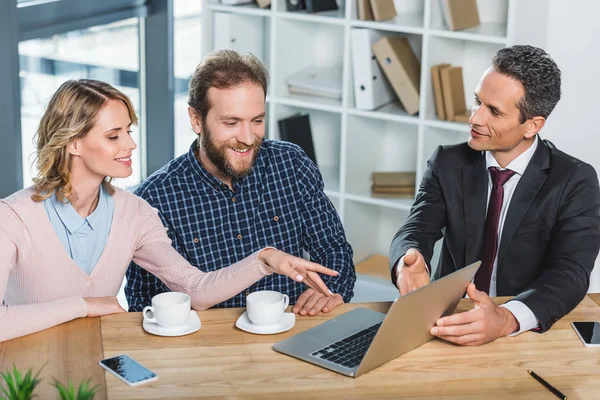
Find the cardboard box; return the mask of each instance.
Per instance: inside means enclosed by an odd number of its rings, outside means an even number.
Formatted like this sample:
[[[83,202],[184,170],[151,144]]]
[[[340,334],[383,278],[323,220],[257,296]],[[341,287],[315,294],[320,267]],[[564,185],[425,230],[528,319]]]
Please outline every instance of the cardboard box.
[[[440,120],[447,120],[444,103],[444,96],[442,88],[440,72],[441,70],[450,66],[450,64],[439,64],[432,67],[431,70],[432,88],[433,88],[435,108],[437,117]]]
[[[373,15],[373,19],[376,21],[386,20],[394,18],[397,14],[394,2],[393,0],[370,0],[371,10]]]
[[[440,4],[445,23],[448,28],[453,31],[478,26],[480,22],[476,0],[440,0]]]
[[[446,116],[448,120],[455,120],[455,116],[467,114],[462,71],[462,67],[454,66],[443,68],[440,72],[445,108]]]
[[[410,172],[372,172],[372,179],[373,185],[380,187],[410,187],[414,188],[416,183],[416,172],[412,171]]]
[[[420,88],[420,64],[411,47],[408,41],[405,37],[384,37],[372,45],[373,51],[381,68],[390,82],[400,100],[401,104],[409,115],[415,115],[419,110]]]

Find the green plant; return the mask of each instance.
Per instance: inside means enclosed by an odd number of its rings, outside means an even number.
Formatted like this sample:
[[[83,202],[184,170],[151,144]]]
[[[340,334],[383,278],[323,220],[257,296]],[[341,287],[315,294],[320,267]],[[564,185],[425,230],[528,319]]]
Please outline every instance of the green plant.
[[[6,386],[0,386],[0,399],[9,400],[29,400],[37,396],[32,394],[36,387],[41,381],[38,377],[41,371],[41,369],[33,376],[31,367],[23,376],[14,364],[12,373],[8,370],[5,372],[1,373],[2,378]]]
[[[66,386],[56,380],[54,381],[53,385],[59,392],[60,396],[62,400],[92,400],[95,396],[97,390],[97,386],[90,387],[91,380],[89,379],[80,383],[77,391],[70,379],[67,386]]]

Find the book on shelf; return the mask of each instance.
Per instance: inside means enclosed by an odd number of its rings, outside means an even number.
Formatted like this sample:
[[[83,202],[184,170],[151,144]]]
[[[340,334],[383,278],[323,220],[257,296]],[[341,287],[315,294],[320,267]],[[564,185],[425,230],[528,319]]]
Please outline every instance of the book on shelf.
[[[281,140],[293,143],[301,147],[309,158],[318,166],[315,153],[310,123],[310,118],[308,114],[296,114],[278,121],[279,132]]]
[[[372,172],[372,180],[371,193],[373,197],[396,198],[413,198],[415,194],[416,172]]]
[[[359,20],[369,21],[373,21],[374,19],[370,3],[370,0],[357,0],[358,14],[357,12]]]
[[[341,100],[342,94],[342,83],[341,68],[323,68],[313,66],[302,70],[295,74],[287,78],[286,82],[288,86],[288,90],[292,93],[331,98],[332,99]]]
[[[388,20],[394,18],[397,14],[394,2],[394,0],[370,0],[371,12],[375,21],[379,21]]]
[[[231,49],[240,52],[248,52],[253,54],[259,59],[264,61],[264,41],[255,39],[262,37],[264,28],[263,21],[259,18],[253,16],[222,12],[213,12],[214,33],[213,38],[213,49]]]
[[[414,115],[419,111],[420,87],[420,64],[409,43],[407,37],[384,37],[373,44],[372,49],[381,68],[387,77],[406,112],[410,115]]]
[[[479,15],[476,0],[439,0],[444,21],[448,29],[454,31],[468,28],[480,25]]]
[[[442,88],[440,72],[441,70],[450,66],[450,64],[439,64],[431,67],[431,73],[432,85],[434,96],[434,100],[436,113],[438,120],[446,120],[446,117],[444,101],[444,94]]]
[[[271,0],[256,0],[256,2],[260,8],[266,8],[270,6],[271,4]]]
[[[372,51],[372,44],[384,36],[380,33],[371,29],[357,28],[351,28],[351,51],[353,70],[355,108],[365,110],[374,110],[396,99],[394,91],[380,67]]]
[[[326,11],[338,10],[339,8],[337,4],[336,0],[305,0],[306,11],[310,13],[314,13]]]
[[[416,182],[416,172],[412,171],[404,172],[382,172],[376,171],[372,173],[372,181],[375,186],[382,187],[411,187],[414,189]]]
[[[447,120],[454,121],[465,122],[465,117],[468,122],[469,115],[467,111],[463,78],[462,67],[456,66],[450,66],[440,70],[440,78],[442,86],[445,113]]]

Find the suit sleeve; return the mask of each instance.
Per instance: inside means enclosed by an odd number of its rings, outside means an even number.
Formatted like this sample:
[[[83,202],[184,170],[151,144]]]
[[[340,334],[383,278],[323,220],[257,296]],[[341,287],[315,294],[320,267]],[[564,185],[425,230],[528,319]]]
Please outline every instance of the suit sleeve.
[[[600,190],[595,170],[589,164],[581,164],[575,169],[563,191],[558,219],[553,229],[546,266],[542,273],[526,290],[514,298],[531,309],[540,322],[540,332],[546,331],[559,319],[576,307],[586,295],[590,282],[590,275],[600,248]]]
[[[418,250],[423,256],[431,272],[431,261],[435,244],[442,236],[442,230],[446,224],[446,206],[440,184],[438,171],[440,160],[443,154],[443,147],[439,146],[427,163],[427,168],[420,185],[418,193],[405,224],[400,228],[394,237],[390,250],[390,265],[393,283],[395,284],[395,265],[404,254],[411,248]]]

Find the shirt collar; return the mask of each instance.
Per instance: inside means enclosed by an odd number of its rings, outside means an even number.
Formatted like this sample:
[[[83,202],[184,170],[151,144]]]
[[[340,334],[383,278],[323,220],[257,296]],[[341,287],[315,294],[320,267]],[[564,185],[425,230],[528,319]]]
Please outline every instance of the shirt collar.
[[[108,201],[112,200],[102,185],[99,192],[99,200],[95,210],[86,218],[81,217],[73,207],[69,201],[65,198],[63,202],[58,201],[57,197],[54,195],[51,196],[51,202],[58,216],[71,235],[76,232],[86,223],[93,229],[98,226],[100,220],[104,215],[103,210],[107,207]]]
[[[532,144],[529,148],[522,153],[512,161],[504,168],[501,168],[496,160],[492,155],[490,151],[485,151],[486,165],[486,169],[489,169],[489,167],[495,167],[501,170],[509,169],[515,172],[520,175],[523,175],[537,148],[538,144],[538,138],[536,137]]]

